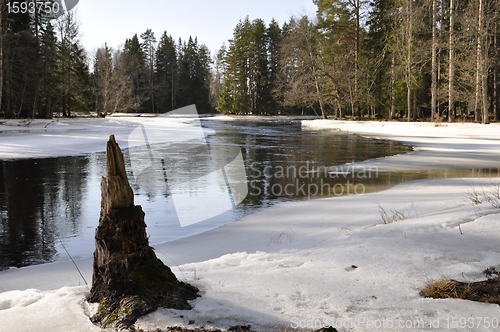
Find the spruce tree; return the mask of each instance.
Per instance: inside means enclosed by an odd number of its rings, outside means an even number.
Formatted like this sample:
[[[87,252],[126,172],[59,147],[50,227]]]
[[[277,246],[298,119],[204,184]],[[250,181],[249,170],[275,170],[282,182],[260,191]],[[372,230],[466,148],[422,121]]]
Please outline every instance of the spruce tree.
[[[176,87],[177,83],[178,66],[175,41],[165,31],[160,39],[156,54],[156,68],[157,98],[156,97],[158,110],[161,113],[168,112],[176,108],[175,96],[177,91]]]
[[[147,83],[147,91],[148,99],[145,106],[149,112],[156,113],[157,111],[155,103],[155,89],[156,85],[155,78],[155,63],[156,43],[157,41],[154,35],[154,33],[151,29],[147,29],[144,33],[141,34],[141,38],[143,41],[141,45],[143,51],[145,62],[145,75]]]
[[[211,108],[209,99],[210,89],[209,85],[210,81],[209,77],[210,73],[210,54],[205,45],[199,45],[197,39],[190,37],[187,43],[184,43],[179,58],[179,107],[195,104],[200,113],[210,112]]]
[[[136,107],[135,111],[145,111],[145,104],[148,100],[147,77],[146,73],[145,56],[136,33],[132,38],[125,41],[122,57],[123,57],[123,63],[126,75],[129,76],[132,82],[133,89],[132,93],[133,103]]]
[[[80,112],[88,112],[92,99],[90,87],[90,75],[85,52],[80,43],[79,36],[79,27],[73,12],[68,12],[57,21],[57,31],[59,35],[58,50],[59,55],[58,62],[59,87],[60,99],[58,105],[63,116],[71,116],[73,111]]]
[[[394,56],[394,45],[393,41],[397,19],[396,14],[396,4],[394,0],[374,0],[372,4],[371,9],[367,23],[368,29],[367,34],[361,45],[361,53],[364,64],[365,72],[367,83],[364,87],[365,93],[369,92],[371,96],[371,106],[375,108],[376,112],[388,117],[394,117],[394,100],[392,99],[395,80],[394,75],[393,60]]]
[[[40,96],[39,98],[41,106],[39,112],[39,118],[52,118],[55,105],[55,103],[59,97],[57,89],[58,83],[57,68],[59,55],[57,51],[57,37],[53,25],[49,22],[44,28],[41,33],[41,43],[40,50],[41,60],[40,83]]]

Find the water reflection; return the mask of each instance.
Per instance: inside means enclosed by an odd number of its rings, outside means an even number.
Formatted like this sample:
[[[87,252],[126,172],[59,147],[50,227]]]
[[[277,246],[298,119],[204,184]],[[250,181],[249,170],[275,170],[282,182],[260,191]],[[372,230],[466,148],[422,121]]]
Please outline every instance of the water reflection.
[[[277,200],[296,199],[304,199],[363,192],[361,184],[378,176],[378,171],[367,169],[363,176],[359,170],[354,172],[347,165],[352,162],[409,152],[411,148],[400,143],[370,139],[337,131],[302,131],[300,123],[291,121],[271,122],[233,121],[230,127],[214,121],[207,121],[209,126],[217,131],[218,135],[208,138],[209,142],[217,143],[222,135],[225,144],[243,147],[245,157],[249,187],[249,194],[242,207],[267,205]]]
[[[11,266],[24,266],[53,260],[57,252],[55,243],[58,237],[64,238],[78,234],[81,223],[82,207],[82,196],[86,192],[88,157],[66,157],[37,160],[0,161],[0,268]]]

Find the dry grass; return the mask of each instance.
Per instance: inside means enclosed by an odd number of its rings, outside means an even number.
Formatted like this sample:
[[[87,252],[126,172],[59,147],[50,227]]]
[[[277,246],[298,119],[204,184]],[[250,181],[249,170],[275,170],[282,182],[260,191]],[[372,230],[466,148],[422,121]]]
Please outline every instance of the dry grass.
[[[292,229],[291,228],[287,228],[287,229],[281,232],[272,232],[272,236],[267,242],[267,246],[278,245],[279,245],[284,242],[288,243],[292,243],[296,241],[295,235]]]
[[[421,290],[420,294],[425,297],[441,299],[444,298],[452,298],[463,299],[480,302],[500,304],[500,279],[498,271],[494,268],[489,268],[483,272],[487,280],[477,282],[467,283],[444,279],[429,282],[425,288]]]
[[[454,280],[448,280],[442,279],[440,280],[432,281],[427,284],[425,288],[421,290],[421,295],[425,297],[432,298],[451,298],[466,299],[471,297],[474,295],[470,284],[466,284],[460,283]]]
[[[500,208],[500,183],[496,183],[492,181],[492,187],[488,193],[481,186],[481,191],[475,189],[475,187],[471,186],[471,190],[467,193],[467,198],[471,201],[472,205],[477,205],[486,202],[490,203],[494,208]]]
[[[382,220],[384,224],[388,224],[412,218],[413,217],[418,217],[418,213],[413,204],[412,202],[411,205],[408,209],[404,209],[400,211],[396,210],[394,210],[386,211],[379,203],[378,206],[380,215]]]

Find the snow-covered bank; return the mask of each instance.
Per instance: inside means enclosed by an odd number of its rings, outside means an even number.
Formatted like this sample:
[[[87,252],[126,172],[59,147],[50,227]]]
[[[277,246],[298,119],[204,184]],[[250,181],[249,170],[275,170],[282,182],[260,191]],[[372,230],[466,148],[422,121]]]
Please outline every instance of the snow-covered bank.
[[[448,300],[444,301],[424,299],[419,296],[419,288],[432,279],[445,277],[463,280],[476,280],[484,277],[480,273],[489,266],[500,264],[500,251],[497,247],[499,211],[486,204],[473,207],[465,195],[474,185],[477,189],[491,185],[489,180],[430,180],[404,184],[380,193],[280,204],[223,228],[209,236],[210,242],[203,237],[183,240],[185,247],[192,243],[214,252],[211,256],[217,256],[225,252],[234,252],[215,259],[181,266],[178,274],[206,291],[191,313],[174,313],[204,326],[209,320],[225,327],[244,321],[268,331],[277,326],[320,328],[334,321],[354,327],[339,330],[370,331],[375,329],[362,325],[363,320],[392,322],[396,327],[401,323],[441,319],[442,327],[447,317],[498,317],[500,310],[498,306]],[[408,220],[384,225],[378,211],[378,203],[387,210],[408,211]],[[180,320],[171,318],[172,311],[163,310],[142,321],[143,326],[153,327],[160,321],[171,324]],[[178,261],[176,245],[167,245],[163,249]]]
[[[359,134],[363,136],[398,141],[415,146],[415,151],[408,154],[389,157],[377,160],[366,161],[359,164],[365,166],[376,166],[380,169],[399,170],[450,168],[489,168],[498,169],[500,165],[500,123],[486,125],[469,123],[429,123],[419,122],[415,123],[378,121],[347,121],[325,120],[306,120],[301,122],[304,129],[330,129]]]
[[[349,327],[338,331],[374,331],[373,326],[363,325],[365,320],[373,324],[426,324],[439,321],[443,330],[447,330],[445,323],[461,317],[499,317],[499,306],[456,300],[436,300],[420,298],[419,289],[430,280],[444,277],[470,281],[484,278],[481,272],[488,267],[500,265],[500,251],[498,247],[500,212],[488,203],[473,206],[466,195],[473,190],[490,192],[491,179],[439,179],[401,184],[384,192],[307,201],[282,203],[218,229],[156,247],[159,257],[173,268],[178,277],[199,287],[205,294],[194,302],[194,310],[187,312],[162,309],[140,320],[137,326],[150,329],[174,325],[187,325],[189,321],[195,321],[195,326],[228,327],[235,324],[249,324],[263,331],[270,331],[275,327],[317,327],[313,324],[342,323]],[[0,294],[0,318],[6,331],[68,331],[92,331],[96,328],[84,319],[87,310],[82,301],[86,288],[72,263],[58,263],[0,272],[0,286],[5,292]],[[379,204],[387,211],[407,211],[408,219],[384,225],[379,212]],[[25,290],[31,277],[31,288],[43,288],[48,283],[53,290]],[[80,266],[90,281],[90,265],[88,261]],[[40,306],[50,311],[50,315],[40,314]],[[415,329],[396,328],[393,330],[425,330],[426,326]],[[51,274],[59,281],[48,280]],[[385,331],[394,329],[380,328]]]
[[[386,121],[349,121],[327,120],[303,120],[302,124],[313,128],[332,129],[337,129],[355,133],[370,135],[387,138],[390,137],[395,140],[411,142],[435,142],[431,139],[442,138],[452,138],[484,139],[488,140],[493,139],[500,139],[500,123],[494,123],[486,125],[474,123],[446,123],[424,122],[408,122]]]
[[[188,118],[160,117],[111,117],[107,118],[88,118],[41,120],[8,120],[0,121],[0,159],[39,158],[78,155],[88,153],[104,151],[109,135],[114,134],[123,149],[136,144],[142,144],[142,142],[135,142],[128,138],[132,131],[142,125],[147,131],[148,139],[150,144],[168,142],[174,142],[196,137],[199,133],[199,128],[192,123],[198,119]],[[213,134],[211,130],[204,129],[205,134]]]

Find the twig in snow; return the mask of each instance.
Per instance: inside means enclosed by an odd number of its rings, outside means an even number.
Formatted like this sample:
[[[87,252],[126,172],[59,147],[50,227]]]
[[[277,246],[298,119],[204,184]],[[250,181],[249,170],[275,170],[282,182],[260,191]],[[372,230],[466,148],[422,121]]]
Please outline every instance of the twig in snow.
[[[74,260],[70,254],[59,236],[60,235],[56,235],[60,242],[63,248],[75,266],[80,275],[85,283],[87,287],[88,288],[89,288],[88,284],[82,273]]]

